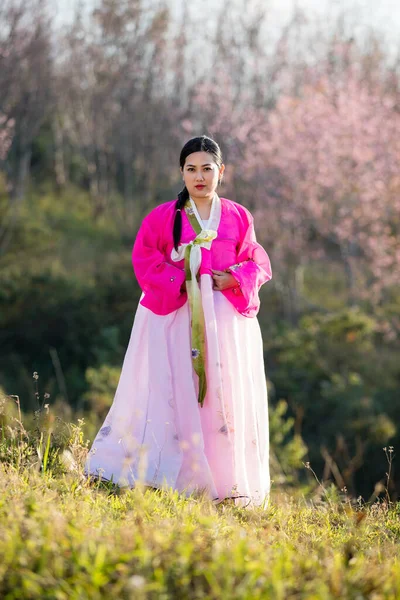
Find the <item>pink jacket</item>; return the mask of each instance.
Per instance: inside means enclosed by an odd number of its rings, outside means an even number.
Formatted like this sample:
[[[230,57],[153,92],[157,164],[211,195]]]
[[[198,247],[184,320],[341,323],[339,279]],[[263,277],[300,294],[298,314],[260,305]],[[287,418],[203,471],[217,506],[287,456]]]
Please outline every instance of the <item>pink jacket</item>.
[[[247,317],[254,317],[258,312],[260,304],[258,293],[260,286],[272,278],[270,259],[265,250],[257,243],[253,223],[253,217],[245,207],[228,199],[221,198],[221,218],[218,230],[218,236],[213,242],[210,250],[201,247],[202,257],[200,274],[212,273],[211,269],[224,271],[229,268],[241,287],[221,291],[239,313]],[[187,300],[187,292],[181,292],[181,286],[185,280],[184,261],[172,262],[171,253],[173,246],[173,238],[172,233],[176,199],[159,205],[145,217],[139,230],[133,247],[132,260],[135,274],[144,295],[140,303],[158,315],[165,315],[180,308]],[[184,211],[182,211],[182,243],[187,243],[194,239],[196,235]]]

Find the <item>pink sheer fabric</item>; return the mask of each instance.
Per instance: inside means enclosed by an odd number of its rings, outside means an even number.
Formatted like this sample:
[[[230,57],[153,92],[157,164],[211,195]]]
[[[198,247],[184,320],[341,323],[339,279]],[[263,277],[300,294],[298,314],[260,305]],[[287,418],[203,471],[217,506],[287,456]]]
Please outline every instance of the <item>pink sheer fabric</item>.
[[[257,318],[253,316],[259,305],[257,288],[271,276],[270,263],[265,251],[256,242],[251,218],[244,208],[222,199],[218,235],[210,250],[203,249],[200,283],[206,330],[207,355],[206,366],[208,389],[203,408],[197,403],[197,383],[191,360],[190,315],[186,295],[180,292],[181,271],[184,267],[170,261],[172,224],[169,218],[168,203],[154,210],[160,213],[156,220],[150,215],[138,235],[133,253],[134,267],[143,292],[136,314],[114,402],[91,448],[86,467],[86,472],[128,486],[134,486],[138,479],[153,487],[168,486],[187,494],[203,490],[215,501],[234,496],[238,505],[260,505],[267,501],[270,487],[269,461],[268,405],[261,334]],[[238,296],[212,290],[211,268],[221,269],[241,262],[245,263],[233,270],[241,285]],[[183,222],[182,243],[196,237]],[[164,219],[158,237],[152,226],[162,215]]]

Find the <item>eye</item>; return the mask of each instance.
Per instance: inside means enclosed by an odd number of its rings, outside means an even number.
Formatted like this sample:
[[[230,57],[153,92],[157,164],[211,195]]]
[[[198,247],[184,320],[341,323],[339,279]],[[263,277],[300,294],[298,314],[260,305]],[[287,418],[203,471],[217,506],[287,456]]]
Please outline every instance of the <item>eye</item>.
[[[189,171],[193,171],[195,169],[191,167],[190,167],[186,169]]]
[[[208,171],[213,170],[209,167],[206,167],[205,170]]]

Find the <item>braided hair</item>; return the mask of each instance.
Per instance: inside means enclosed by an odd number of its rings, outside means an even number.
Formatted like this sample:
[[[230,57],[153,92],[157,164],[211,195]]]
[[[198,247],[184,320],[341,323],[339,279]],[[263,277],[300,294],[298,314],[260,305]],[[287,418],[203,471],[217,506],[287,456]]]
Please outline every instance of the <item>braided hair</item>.
[[[203,135],[201,136],[192,138],[183,147],[180,154],[180,165],[183,170],[185,164],[186,158],[191,154],[195,152],[205,151],[211,154],[215,163],[220,168],[222,164],[222,154],[219,146],[214,140],[209,137]],[[185,185],[184,188],[179,192],[177,201],[175,207],[176,212],[175,215],[173,227],[173,236],[174,246],[177,251],[180,242],[182,230],[182,219],[181,212],[185,205],[189,197],[189,193]]]

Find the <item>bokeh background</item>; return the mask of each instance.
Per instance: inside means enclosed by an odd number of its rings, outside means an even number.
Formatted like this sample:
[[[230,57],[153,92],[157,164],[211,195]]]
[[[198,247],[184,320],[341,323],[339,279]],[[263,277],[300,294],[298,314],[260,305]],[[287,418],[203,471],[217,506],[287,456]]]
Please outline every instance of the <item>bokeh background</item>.
[[[270,399],[272,469],[275,485],[301,485],[308,461],[320,478],[355,496],[370,497],[378,481],[387,481],[387,452],[400,446],[400,7],[388,0],[351,2],[233,0],[178,2],[163,0],[104,0],[75,2],[40,0],[3,0],[0,6],[0,383],[2,396],[18,395],[25,415],[34,414],[48,404],[61,421],[84,416],[88,435],[92,437],[113,399],[140,292],[131,268],[131,249],[141,220],[156,204],[175,198],[181,184],[178,160],[181,147],[192,135],[209,134],[221,144],[227,168],[221,195],[245,204],[255,214],[257,235],[270,254],[274,279],[262,289],[261,322]],[[389,486],[393,500],[400,494],[400,480],[394,459]]]

